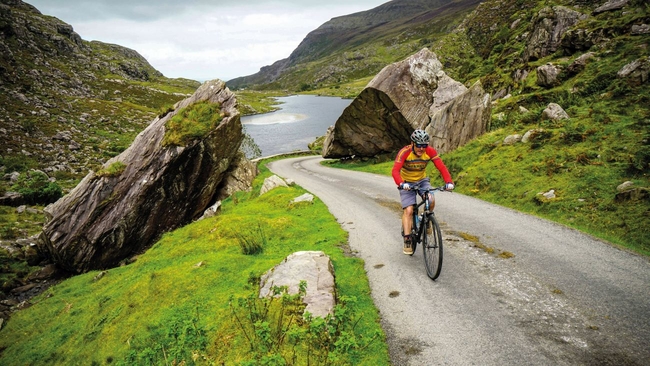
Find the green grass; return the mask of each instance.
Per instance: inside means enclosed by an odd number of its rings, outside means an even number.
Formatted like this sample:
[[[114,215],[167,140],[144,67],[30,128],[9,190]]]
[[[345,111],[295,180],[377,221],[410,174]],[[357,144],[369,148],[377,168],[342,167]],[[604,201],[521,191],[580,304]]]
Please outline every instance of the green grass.
[[[178,111],[166,124],[165,135],[162,142],[163,146],[185,146],[195,139],[204,137],[213,129],[215,128],[224,117],[220,110],[222,105],[206,102],[199,102]]]
[[[100,169],[97,173],[97,176],[104,177],[115,177],[121,175],[124,170],[126,169],[126,165],[123,162],[117,161],[115,162],[114,162],[104,169]]]
[[[262,165],[261,174],[256,178],[252,192],[237,194],[223,203],[221,214],[192,224],[164,235],[155,245],[130,265],[108,270],[101,276],[95,271],[73,277],[51,288],[47,292],[32,300],[33,306],[14,314],[0,334],[0,364],[60,365],[81,364],[150,364],[148,360],[155,360],[154,364],[172,364],[172,355],[188,364],[236,364],[251,358],[250,349],[234,322],[228,305],[230,297],[247,297],[256,289],[249,282],[282,261],[288,255],[299,250],[322,250],[331,257],[336,273],[337,296],[356,296],[356,311],[362,315],[355,330],[362,338],[381,331],[378,313],[373,304],[362,261],[345,255],[342,249],[348,237],[318,198],[313,204],[290,206],[290,201],[305,192],[300,187],[278,188],[258,197],[263,179],[272,174]],[[237,238],[259,224],[264,228],[265,240],[264,251],[254,255],[243,255]],[[382,337],[363,352],[361,365],[388,364],[388,352]]]
[[[238,102],[238,109],[242,115],[249,115],[266,113],[274,111],[279,109],[278,104],[278,101],[274,98],[284,96],[288,94],[278,91],[262,91],[240,90],[235,92]]]

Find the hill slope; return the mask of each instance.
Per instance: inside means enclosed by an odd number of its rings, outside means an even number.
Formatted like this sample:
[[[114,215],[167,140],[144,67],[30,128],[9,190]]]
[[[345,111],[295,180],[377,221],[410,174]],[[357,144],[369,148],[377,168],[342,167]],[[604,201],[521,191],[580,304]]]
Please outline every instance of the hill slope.
[[[262,68],[259,73],[227,81],[228,87],[235,88],[305,90],[376,74],[387,64],[402,59],[422,47],[422,45],[452,29],[466,14],[478,5],[479,0],[392,0],[371,10],[334,18],[309,33],[289,57]]]
[[[190,80],[166,78],[135,51],[117,45],[85,41],[67,24],[53,17],[41,14],[35,7],[18,0],[3,0],[0,6],[0,138],[3,147],[0,164],[7,173],[37,168],[63,179],[72,178],[76,180],[85,175],[88,168],[94,168],[126,148],[138,132],[159,113],[163,106],[172,104],[194,91],[200,83]]]

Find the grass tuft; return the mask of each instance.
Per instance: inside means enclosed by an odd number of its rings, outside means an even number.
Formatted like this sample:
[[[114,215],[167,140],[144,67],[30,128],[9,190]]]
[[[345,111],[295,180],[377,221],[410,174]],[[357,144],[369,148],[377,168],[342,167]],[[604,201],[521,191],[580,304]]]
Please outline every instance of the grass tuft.
[[[167,122],[166,127],[165,135],[163,139],[163,146],[185,146],[192,141],[206,136],[211,130],[215,128],[224,117],[221,113],[221,105],[217,103],[211,103],[206,101],[202,101],[189,106],[180,110]]]
[[[120,161],[116,161],[111,164],[107,167],[98,171],[96,175],[100,177],[116,177],[122,174],[123,172],[126,168],[126,164]]]

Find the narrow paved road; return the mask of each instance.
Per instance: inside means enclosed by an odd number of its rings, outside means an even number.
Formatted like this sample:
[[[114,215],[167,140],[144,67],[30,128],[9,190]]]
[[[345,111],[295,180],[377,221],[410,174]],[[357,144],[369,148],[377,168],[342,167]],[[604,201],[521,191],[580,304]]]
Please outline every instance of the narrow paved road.
[[[364,260],[375,303],[382,315],[382,325],[387,334],[392,363],[396,365],[650,365],[650,261],[556,224],[456,193],[440,193],[436,195],[436,215],[442,223],[444,243],[444,261],[441,276],[434,282],[427,277],[420,248],[413,257],[402,255],[398,193],[391,177],[328,168],[320,165],[321,157],[302,157],[272,162],[268,167],[279,176],[289,178],[321,199],[349,234],[351,248]]]

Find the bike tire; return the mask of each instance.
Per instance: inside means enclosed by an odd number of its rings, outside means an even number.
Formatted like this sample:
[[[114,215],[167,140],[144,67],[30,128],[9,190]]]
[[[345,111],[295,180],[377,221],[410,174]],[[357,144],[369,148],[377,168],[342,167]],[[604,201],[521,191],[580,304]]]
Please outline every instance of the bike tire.
[[[423,236],[423,254],[427,274],[432,280],[436,280],[439,277],[441,270],[443,258],[443,245],[441,231],[434,214],[428,214],[426,221],[426,228],[422,234]]]

